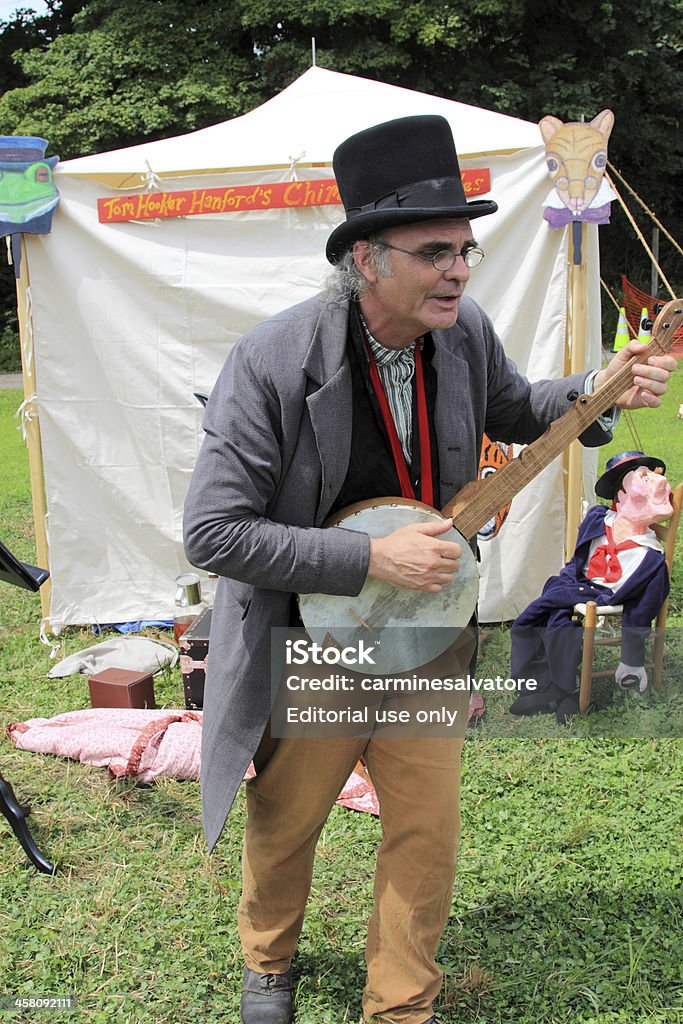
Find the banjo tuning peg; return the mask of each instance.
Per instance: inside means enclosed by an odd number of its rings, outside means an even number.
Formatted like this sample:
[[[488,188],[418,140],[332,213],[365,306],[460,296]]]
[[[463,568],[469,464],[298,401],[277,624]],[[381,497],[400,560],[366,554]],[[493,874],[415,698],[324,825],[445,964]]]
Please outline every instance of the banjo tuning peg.
[[[664,303],[660,302],[656,302],[653,307],[653,312],[655,317],[662,311],[664,307]]]

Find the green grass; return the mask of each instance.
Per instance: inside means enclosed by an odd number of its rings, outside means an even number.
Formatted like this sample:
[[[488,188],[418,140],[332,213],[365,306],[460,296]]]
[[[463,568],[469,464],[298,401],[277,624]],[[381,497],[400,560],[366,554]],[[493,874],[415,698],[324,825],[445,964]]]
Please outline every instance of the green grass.
[[[683,767],[680,743],[664,734],[643,739],[600,738],[609,725],[645,706],[662,728],[677,706],[675,692],[642,701],[604,689],[600,711],[567,731],[546,722],[509,723],[504,698],[487,699],[487,717],[465,744],[463,779],[463,841],[452,909],[439,957],[446,973],[440,1019],[456,1024],[683,1024],[683,938],[681,810]],[[0,768],[33,809],[29,820],[42,849],[60,865],[54,878],[36,873],[0,818],[0,995],[75,995],[79,1009],[62,1017],[94,1024],[237,1024],[241,960],[235,924],[244,805],[241,793],[216,854],[208,858],[201,834],[199,785],[163,779],[150,787],[110,781],[105,770],[16,750],[4,735],[0,740]],[[381,836],[376,819],[335,807],[321,837],[312,894],[296,965],[299,987],[297,1024],[358,1024],[365,924],[370,913],[374,852]],[[49,681],[50,651],[38,638],[40,607],[36,594],[2,587],[0,664],[1,724],[87,705],[86,677]],[[34,560],[26,452],[12,416],[22,396],[0,391],[0,494],[3,540],[27,560]],[[506,630],[494,630],[483,649],[482,670],[499,671],[508,655]],[[170,706],[182,705],[181,678],[176,670],[155,683],[159,701]],[[65,653],[93,642],[87,630],[69,629],[62,640]],[[62,1019],[56,1013],[0,1013],[0,1019],[27,1021]]]
[[[622,451],[635,449],[662,458],[667,464],[667,477],[673,486],[683,480],[683,420],[676,419],[679,407],[683,400],[683,367],[680,359],[678,371],[669,378],[669,391],[663,396],[662,403],[658,410],[640,410],[622,415],[612,442],[600,450],[602,465],[612,455]]]

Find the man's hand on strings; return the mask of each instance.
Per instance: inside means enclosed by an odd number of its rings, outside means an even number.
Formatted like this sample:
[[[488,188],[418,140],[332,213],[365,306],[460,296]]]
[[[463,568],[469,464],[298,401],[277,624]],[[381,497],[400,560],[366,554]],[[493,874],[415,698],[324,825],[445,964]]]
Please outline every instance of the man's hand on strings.
[[[633,385],[621,394],[615,403],[620,409],[631,410],[642,408],[653,408],[661,405],[661,396],[667,391],[669,374],[676,369],[677,361],[675,357],[668,355],[651,356],[644,363],[636,362],[633,368]],[[631,341],[614,356],[607,366],[598,373],[594,382],[594,392],[605,384],[623,368],[633,356],[643,352],[648,346],[641,342]]]
[[[462,550],[458,543],[439,539],[439,535],[448,530],[452,525],[450,518],[422,523],[415,523],[402,527],[383,537],[371,538],[369,577],[377,578],[396,586],[429,592],[438,592],[451,581],[459,567]]]

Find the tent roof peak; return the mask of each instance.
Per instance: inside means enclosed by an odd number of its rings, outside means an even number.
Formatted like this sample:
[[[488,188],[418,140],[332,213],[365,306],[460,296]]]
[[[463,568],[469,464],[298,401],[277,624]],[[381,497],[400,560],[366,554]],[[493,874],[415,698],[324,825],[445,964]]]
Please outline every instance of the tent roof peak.
[[[541,147],[542,141],[536,124],[480,108],[392,85],[312,66],[274,97],[241,116],[184,135],[66,161],[58,165],[58,173],[99,178],[111,184],[114,177],[122,179],[118,187],[125,187],[124,182],[147,177],[150,172],[164,176],[290,166],[293,161],[321,165],[330,164],[335,147],[345,138],[376,123],[411,114],[440,113],[450,121],[461,160],[476,155]]]

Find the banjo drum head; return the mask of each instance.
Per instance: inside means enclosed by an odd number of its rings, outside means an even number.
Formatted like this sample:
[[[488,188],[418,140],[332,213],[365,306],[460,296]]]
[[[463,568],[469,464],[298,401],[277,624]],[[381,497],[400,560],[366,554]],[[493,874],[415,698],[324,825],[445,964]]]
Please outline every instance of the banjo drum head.
[[[457,541],[462,549],[460,568],[453,580],[437,594],[392,586],[380,580],[368,578],[359,594],[353,597],[319,594],[299,594],[299,607],[302,620],[311,640],[325,646],[330,644],[357,649],[361,641],[375,648],[372,654],[373,666],[365,665],[362,670],[368,676],[390,674],[412,670],[426,664],[452,645],[470,621],[477,604],[479,579],[476,559],[468,542],[452,527],[438,539]],[[409,524],[444,519],[439,513],[424,506],[396,503],[369,504],[350,512],[343,518],[335,520],[334,526],[365,533],[372,537],[384,536]],[[355,660],[346,664],[347,668],[358,670]]]

